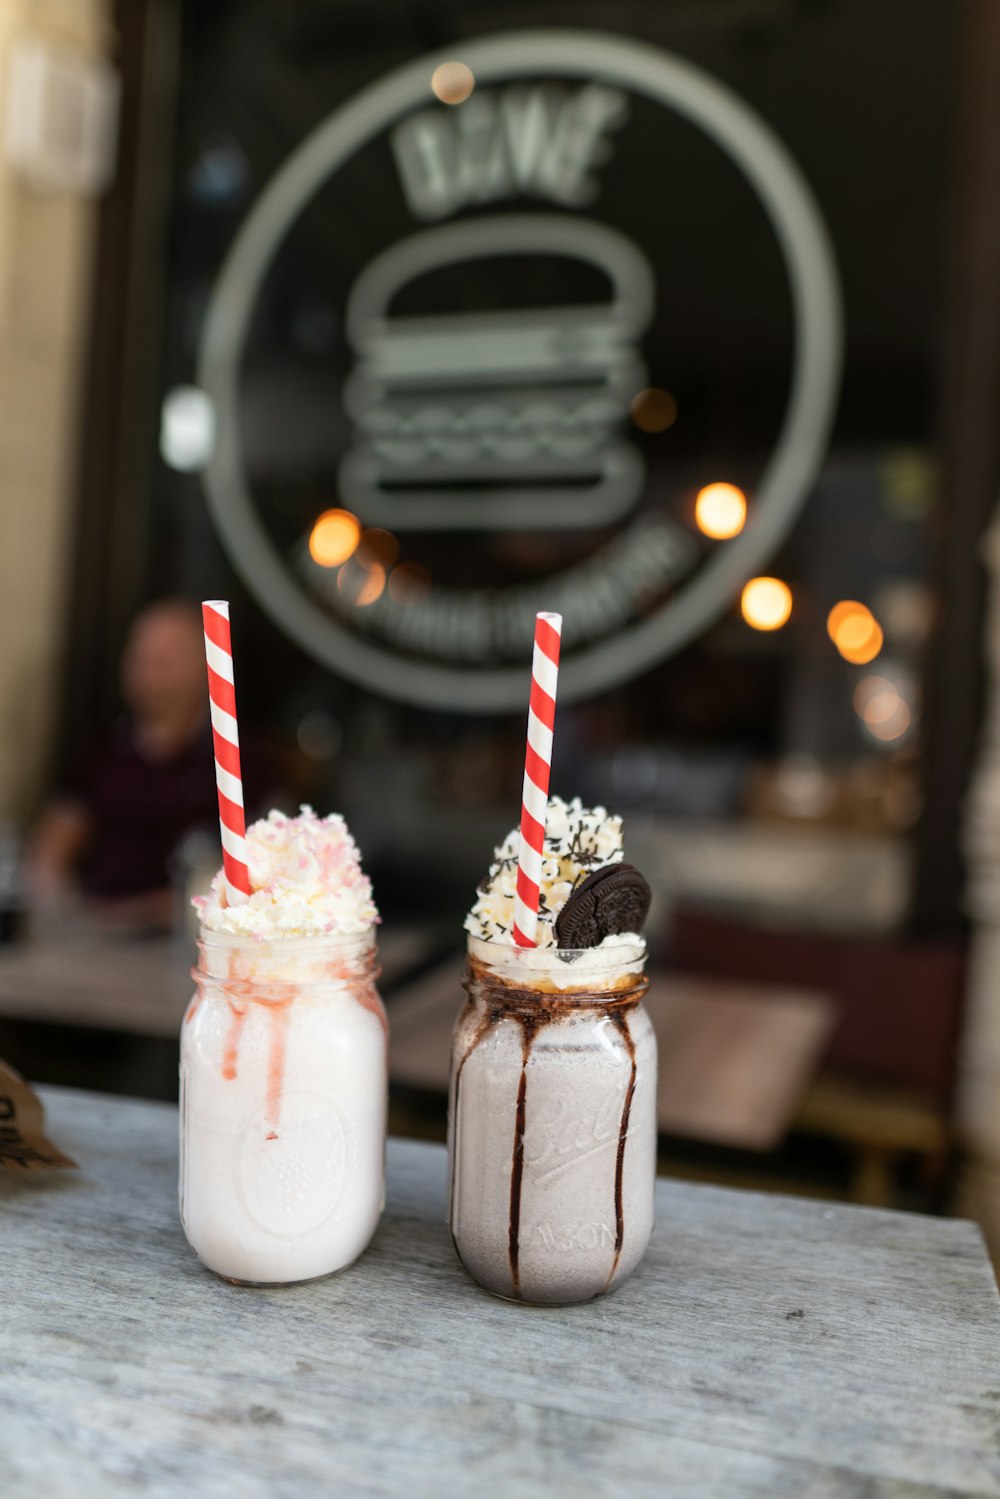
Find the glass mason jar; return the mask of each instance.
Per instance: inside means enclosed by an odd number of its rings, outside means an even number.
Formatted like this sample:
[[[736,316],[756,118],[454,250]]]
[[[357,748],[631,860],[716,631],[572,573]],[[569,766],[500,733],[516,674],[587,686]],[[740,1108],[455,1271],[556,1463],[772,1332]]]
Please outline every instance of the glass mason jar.
[[[516,949],[469,937],[469,967],[464,982],[469,996],[454,1029],[449,1100],[449,1216],[454,1243],[465,1268],[482,1286],[500,1296],[536,1303],[568,1303],[588,1300],[618,1285],[642,1259],[653,1225],[657,1135],[655,1035],[643,1004],[645,945],[590,950]]]
[[[261,940],[203,930],[195,993],[182,1025],[180,1079],[180,1215],[189,1243],[207,1267],[231,1282],[279,1285],[311,1279],[345,1268],[366,1248],[384,1205],[384,1165],[387,1109],[387,1020],[376,986],[378,972],[373,930],[359,937]]]

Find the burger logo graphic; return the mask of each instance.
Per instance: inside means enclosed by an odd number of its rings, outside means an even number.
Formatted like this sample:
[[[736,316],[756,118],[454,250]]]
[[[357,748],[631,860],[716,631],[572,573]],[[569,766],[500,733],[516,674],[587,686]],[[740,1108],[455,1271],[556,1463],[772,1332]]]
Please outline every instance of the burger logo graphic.
[[[520,709],[535,610],[556,608],[564,615],[561,698],[581,698],[634,676],[694,638],[725,610],[743,583],[780,545],[806,498],[822,460],[836,399],[840,357],[839,296],[827,235],[809,189],[779,141],[735,95],[689,63],[636,42],[600,33],[539,30],[476,39],[460,50],[470,82],[462,103],[437,103],[429,85],[441,56],[419,58],[378,80],[322,122],[281,167],[241,225],[220,273],[204,326],[197,381],[213,408],[216,443],[202,474],[211,515],[236,567],[280,628],[329,667],[393,698],[469,713]],[[657,124],[680,119],[726,157],[755,196],[784,265],[791,308],[790,377],[785,411],[753,487],[746,528],[714,550],[687,525],[661,476],[654,475],[632,416],[641,393],[660,383],[648,353],[655,336],[669,345],[669,315],[655,234],[683,235],[666,205],[611,191],[637,135],[651,160]],[[334,442],[322,472],[275,508],[274,485],[259,485],[245,458],[240,400],[254,324],[272,269],[303,213],[320,211],[342,218],[358,208],[348,255],[330,271],[324,290],[338,330],[331,356]],[[345,514],[362,546],[336,566],[306,545],[317,513]],[[368,587],[343,586],[364,567],[366,536],[383,548]],[[360,211],[377,184],[381,218]]]
[[[360,275],[347,300],[346,325],[357,366],[345,386],[344,401],[357,435],[339,470],[342,501],[379,527],[427,530],[542,530],[617,525],[642,493],[644,469],[640,454],[623,433],[631,400],[648,382],[638,343],[649,324],[655,292],[653,273],[640,251],[615,231],[587,220],[538,214],[479,218],[418,234],[383,253]],[[443,309],[419,317],[393,318],[389,310],[407,278],[497,255],[532,266],[541,258],[587,263],[606,279],[611,295],[592,304],[459,312]]]

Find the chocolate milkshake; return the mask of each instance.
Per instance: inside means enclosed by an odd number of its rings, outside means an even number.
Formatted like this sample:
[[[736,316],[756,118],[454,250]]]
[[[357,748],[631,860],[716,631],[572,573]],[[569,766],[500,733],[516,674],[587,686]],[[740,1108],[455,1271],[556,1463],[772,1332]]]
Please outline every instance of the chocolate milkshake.
[[[499,1295],[532,1302],[565,1303],[589,1299],[619,1284],[640,1260],[651,1233],[656,1159],[656,1048],[652,1028],[643,1007],[645,946],[640,933],[649,905],[648,885],[623,859],[621,819],[553,797],[548,809],[536,948],[519,948],[510,940],[518,851],[516,829],[502,845],[465,925],[469,933],[468,997],[454,1032],[449,1113],[450,1215],[453,1238],[464,1265],[480,1284]]]

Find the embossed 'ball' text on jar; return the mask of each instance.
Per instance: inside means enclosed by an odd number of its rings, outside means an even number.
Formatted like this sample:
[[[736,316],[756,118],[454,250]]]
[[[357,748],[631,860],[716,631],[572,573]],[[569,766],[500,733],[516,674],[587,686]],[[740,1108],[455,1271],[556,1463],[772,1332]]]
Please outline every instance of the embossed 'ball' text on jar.
[[[284,1284],[316,1278],[346,1267],[364,1251],[377,1225],[384,1202],[384,1168],[387,1107],[387,1021],[376,987],[378,972],[373,930],[358,936],[263,940],[203,930],[195,994],[184,1020],[181,1039],[180,1202],[182,1224],[190,1244],[207,1267],[230,1281],[251,1284]]]
[[[516,949],[470,936],[466,1001],[454,1029],[449,1100],[449,1211],[452,1236],[462,1263],[478,1283],[499,1296],[535,1303],[565,1304],[587,1300],[616,1287],[639,1263],[652,1231],[656,1164],[656,1041],[643,1001],[645,946],[637,936],[614,946],[582,950]]]

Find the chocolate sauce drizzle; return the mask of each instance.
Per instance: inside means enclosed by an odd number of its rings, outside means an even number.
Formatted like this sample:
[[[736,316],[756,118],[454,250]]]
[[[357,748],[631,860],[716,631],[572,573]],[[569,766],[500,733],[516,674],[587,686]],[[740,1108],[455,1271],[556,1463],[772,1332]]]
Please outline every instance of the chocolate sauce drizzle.
[[[513,1293],[515,1297],[520,1298],[519,1247],[521,1197],[523,1174],[524,1138],[526,1122],[526,1093],[527,1077],[526,1070],[533,1041],[541,1023],[541,1018],[518,1016],[522,1037],[522,1066],[519,1083],[515,1115],[515,1128],[511,1172],[508,1238],[509,1256]]]
[[[619,1013],[612,1016],[612,1022],[620,1034],[631,1061],[631,1074],[624,1101],[620,1125],[616,1165],[615,1190],[616,1240],[614,1258],[605,1289],[610,1286],[617,1271],[624,1239],[623,1182],[624,1160],[632,1102],[635,1089],[637,1070],[635,1047],[628,1026],[627,1017]]]
[[[498,1002],[487,1002],[474,1035],[456,1069],[453,1101],[455,1138],[457,1142],[461,1074],[468,1059],[494,1025],[505,1016],[518,1022],[522,1037],[522,1064],[515,1110],[515,1123],[511,1166],[508,1233],[508,1254],[513,1297],[521,1300],[519,1260],[520,1217],[523,1176],[526,1115],[527,1067],[533,1043],[541,1028],[584,1006],[603,1009],[621,1036],[632,1065],[625,1096],[619,1130],[614,1191],[616,1226],[615,1252],[605,1290],[616,1275],[624,1239],[623,1184],[625,1150],[637,1074],[635,1047],[628,1025],[627,1013],[640,1002],[649,984],[644,976],[628,991],[560,994],[516,988],[485,974],[473,964],[463,983],[471,995],[462,1017],[475,1002],[473,996],[479,986],[494,990]],[[454,1243],[454,1203],[457,1160],[453,1162],[449,1218]]]

